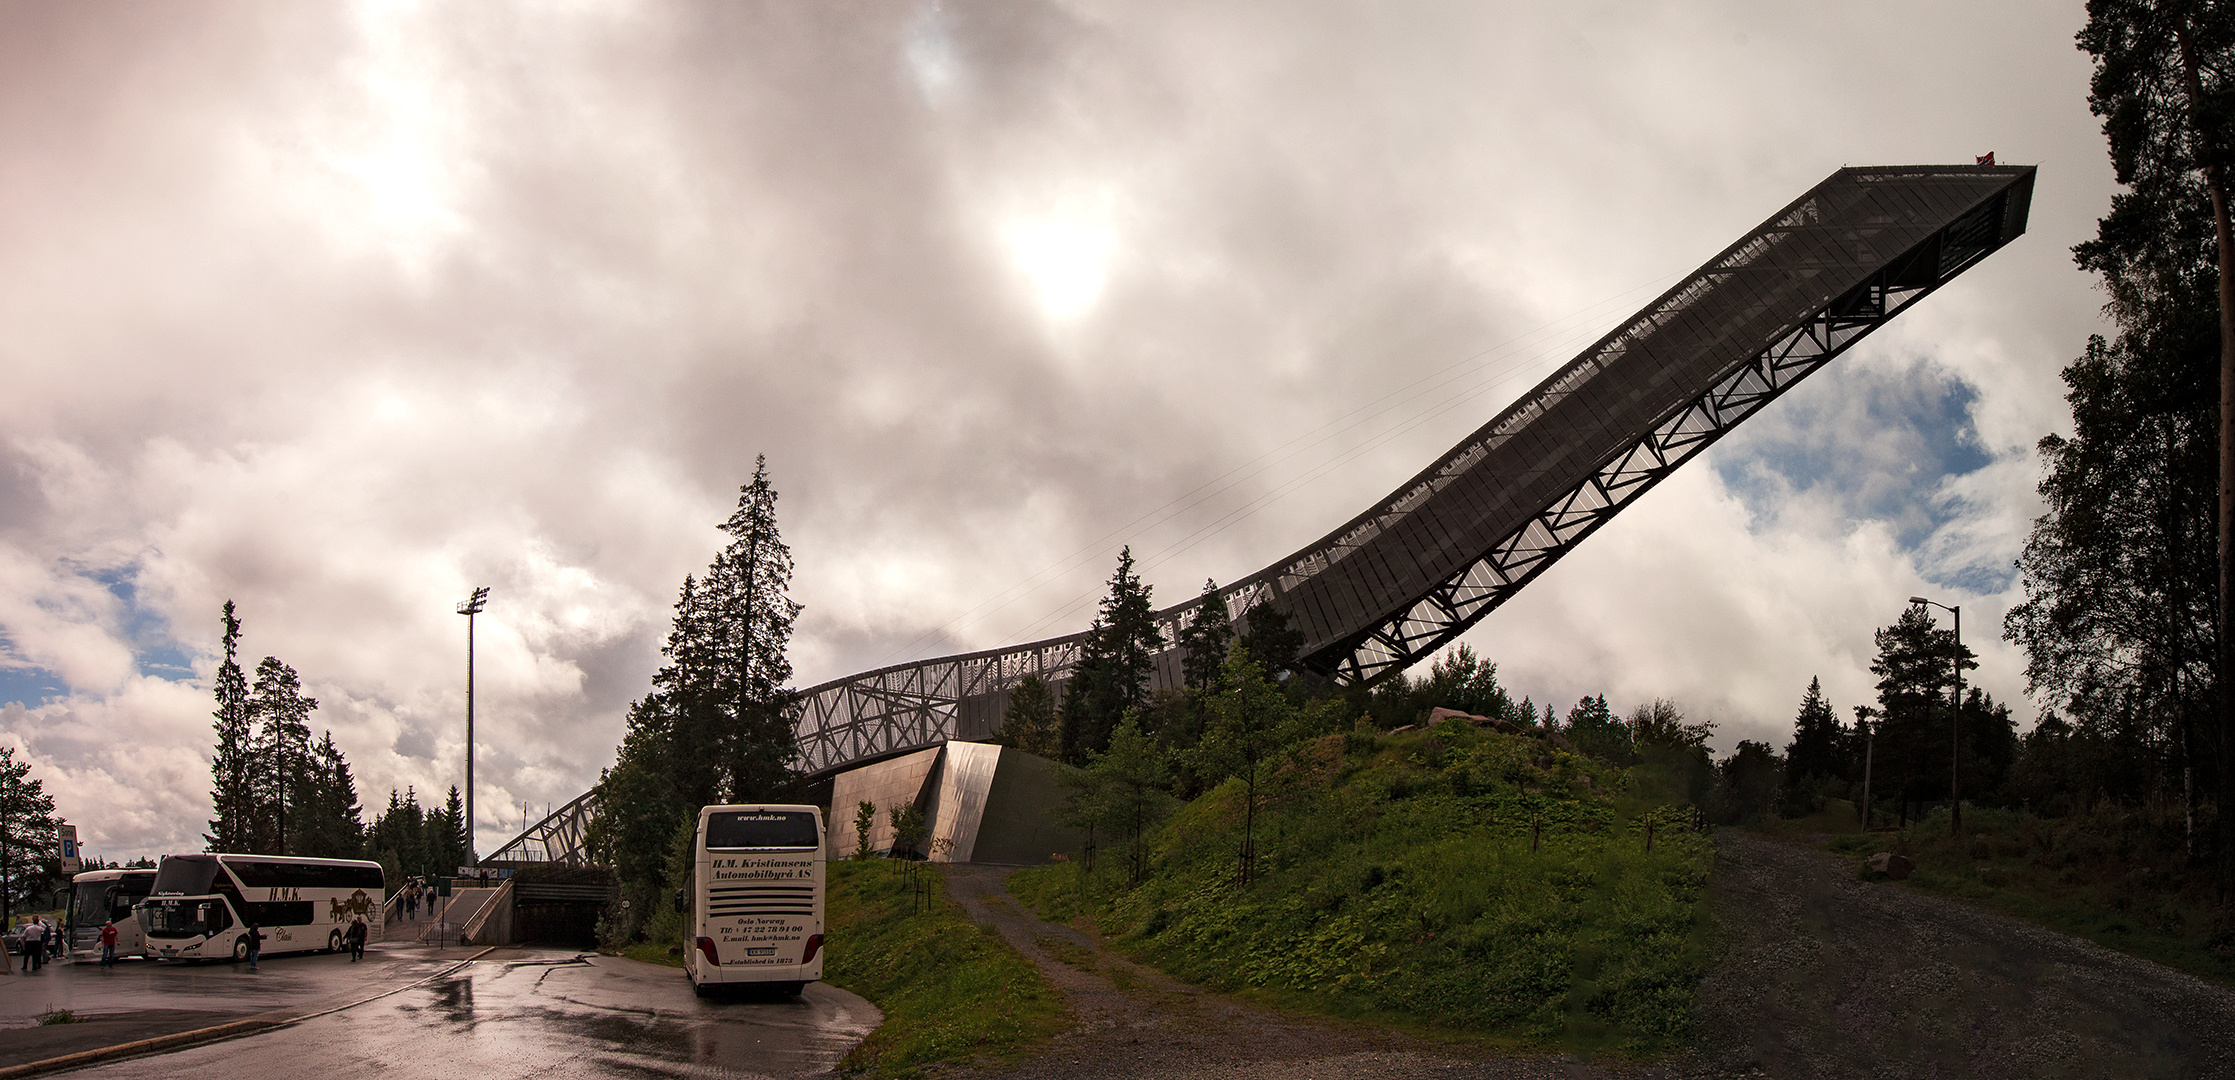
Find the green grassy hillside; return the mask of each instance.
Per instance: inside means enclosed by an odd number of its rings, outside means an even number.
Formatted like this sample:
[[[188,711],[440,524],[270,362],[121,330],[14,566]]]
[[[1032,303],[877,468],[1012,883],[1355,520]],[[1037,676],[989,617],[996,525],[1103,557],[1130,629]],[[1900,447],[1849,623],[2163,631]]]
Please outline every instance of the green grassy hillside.
[[[994,1063],[1014,1060],[1027,1046],[1059,1030],[1063,1017],[1061,1001],[1036,968],[989,930],[971,923],[942,890],[939,867],[873,860],[830,863],[825,980],[869,999],[885,1013],[885,1021],[841,1063],[842,1070],[882,1077],[910,1077],[941,1063]]]
[[[1654,809],[1630,795],[1632,776],[1529,736],[1498,734],[1451,720],[1431,732],[1334,734],[1300,744],[1286,757],[1259,808],[1254,881],[1238,882],[1244,802],[1240,781],[1230,781],[1177,810],[1152,836],[1149,874],[1129,888],[1121,858],[1108,857],[1089,875],[1078,862],[1022,871],[1011,879],[1011,889],[1053,919],[1089,918],[1119,946],[1185,980],[1223,989],[1249,989],[1324,1012],[1530,1045],[1652,1053],[1684,1035],[1704,962],[1702,901],[1712,859],[1710,838],[1692,831],[1689,809]]]

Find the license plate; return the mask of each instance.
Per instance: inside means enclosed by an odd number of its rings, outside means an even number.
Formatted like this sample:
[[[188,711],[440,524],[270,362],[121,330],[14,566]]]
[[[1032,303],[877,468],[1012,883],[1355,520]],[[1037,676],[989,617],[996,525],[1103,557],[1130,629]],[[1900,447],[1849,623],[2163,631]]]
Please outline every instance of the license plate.
[[[747,953],[748,957],[756,957],[773,956],[776,951],[774,947],[764,947],[760,948],[748,948]]]

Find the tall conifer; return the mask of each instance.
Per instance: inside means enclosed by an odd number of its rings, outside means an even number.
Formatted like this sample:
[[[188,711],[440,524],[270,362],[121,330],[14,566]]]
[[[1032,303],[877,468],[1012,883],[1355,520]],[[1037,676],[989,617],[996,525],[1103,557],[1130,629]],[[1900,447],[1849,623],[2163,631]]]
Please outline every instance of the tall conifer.
[[[254,743],[248,684],[237,661],[241,624],[233,601],[227,599],[221,612],[223,657],[214,681],[216,742],[212,759],[212,802],[214,815],[204,839],[210,851],[243,852],[251,850],[256,814]]]

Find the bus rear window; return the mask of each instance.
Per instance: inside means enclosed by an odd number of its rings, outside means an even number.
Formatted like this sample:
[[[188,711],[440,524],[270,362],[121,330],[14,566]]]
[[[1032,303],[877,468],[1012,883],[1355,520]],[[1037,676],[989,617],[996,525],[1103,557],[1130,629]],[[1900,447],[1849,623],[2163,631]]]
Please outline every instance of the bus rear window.
[[[705,846],[709,849],[814,848],[821,844],[813,814],[807,812],[746,811],[714,813],[708,816]]]

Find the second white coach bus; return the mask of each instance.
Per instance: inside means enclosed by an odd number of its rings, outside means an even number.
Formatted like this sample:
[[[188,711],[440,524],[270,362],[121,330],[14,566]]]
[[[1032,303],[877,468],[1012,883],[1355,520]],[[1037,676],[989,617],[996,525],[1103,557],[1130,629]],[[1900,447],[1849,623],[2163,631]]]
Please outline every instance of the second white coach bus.
[[[109,869],[83,872],[74,876],[67,914],[69,947],[73,955],[100,957],[100,929],[113,920],[118,932],[116,955],[120,957],[141,956],[145,951],[145,939],[134,909],[149,895],[157,872],[151,869]]]
[[[379,941],[385,896],[383,868],[378,862],[243,854],[165,855],[159,866],[151,893],[138,908],[148,956],[165,959],[247,959],[247,927],[252,924],[264,932],[262,954],[341,949],[345,930],[357,915],[366,918],[369,940]]]
[[[793,994],[822,975],[826,861],[821,810],[812,805],[720,805],[703,807],[697,822],[690,922],[695,941],[685,952],[685,972],[701,997],[721,987],[757,986]]]

